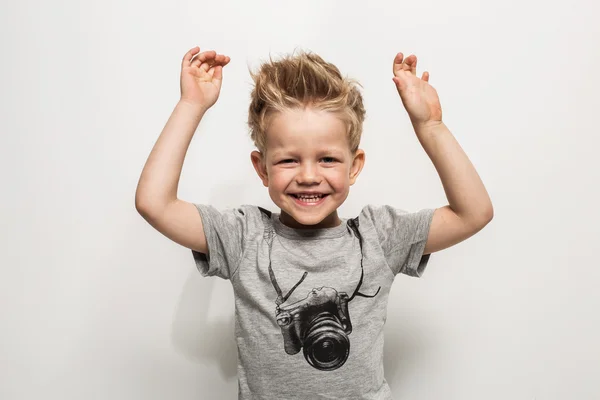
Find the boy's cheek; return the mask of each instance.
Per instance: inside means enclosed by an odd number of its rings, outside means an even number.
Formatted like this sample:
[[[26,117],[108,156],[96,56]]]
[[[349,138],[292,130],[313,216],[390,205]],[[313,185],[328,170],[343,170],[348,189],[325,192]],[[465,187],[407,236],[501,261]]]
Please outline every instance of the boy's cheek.
[[[272,184],[277,186],[286,185],[293,180],[293,174],[287,174],[283,172],[275,172],[273,170],[269,178]]]

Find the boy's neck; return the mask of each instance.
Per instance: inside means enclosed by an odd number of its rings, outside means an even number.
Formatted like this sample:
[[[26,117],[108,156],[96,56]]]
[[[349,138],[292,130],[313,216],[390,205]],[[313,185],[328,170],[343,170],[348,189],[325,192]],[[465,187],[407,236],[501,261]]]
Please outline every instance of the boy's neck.
[[[280,209],[279,221],[283,224],[291,228],[296,229],[320,229],[333,228],[339,226],[342,222],[340,218],[338,217],[337,210],[334,211],[329,215],[321,221],[316,224],[312,225],[304,225],[295,220],[295,219],[284,211]]]

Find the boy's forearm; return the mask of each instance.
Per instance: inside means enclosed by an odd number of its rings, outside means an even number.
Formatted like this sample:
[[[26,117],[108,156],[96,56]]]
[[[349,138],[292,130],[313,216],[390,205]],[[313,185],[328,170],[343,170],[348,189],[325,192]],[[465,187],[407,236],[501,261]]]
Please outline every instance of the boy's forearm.
[[[415,126],[415,131],[421,144],[431,160],[439,175],[450,206],[456,214],[466,221],[470,221],[476,224],[481,222],[486,223],[493,217],[493,209],[491,201],[482,181],[471,162],[455,138],[443,122],[441,123],[422,126]]]
[[[177,193],[179,181],[186,153],[192,138],[206,110],[199,106],[180,101],[178,102],[155,144],[147,160],[140,177],[136,192],[135,204],[138,210],[164,207],[168,203],[177,199]]]

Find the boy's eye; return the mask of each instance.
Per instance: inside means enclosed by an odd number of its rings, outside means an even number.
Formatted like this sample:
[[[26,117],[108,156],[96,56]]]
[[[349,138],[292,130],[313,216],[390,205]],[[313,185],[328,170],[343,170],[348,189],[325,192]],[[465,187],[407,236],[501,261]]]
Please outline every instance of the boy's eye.
[[[336,161],[336,159],[332,157],[325,157],[321,159],[324,160],[326,160],[326,163],[332,163]],[[295,160],[291,159],[286,159],[281,161],[280,162],[280,163],[284,163],[295,162]]]

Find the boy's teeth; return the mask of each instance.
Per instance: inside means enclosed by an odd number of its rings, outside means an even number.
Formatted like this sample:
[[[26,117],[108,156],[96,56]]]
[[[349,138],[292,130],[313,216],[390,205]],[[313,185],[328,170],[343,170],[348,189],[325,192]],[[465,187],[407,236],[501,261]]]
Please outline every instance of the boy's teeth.
[[[299,195],[295,194],[293,196],[300,200],[304,202],[316,202],[318,201],[326,195],[313,195],[309,196],[303,195]]]

